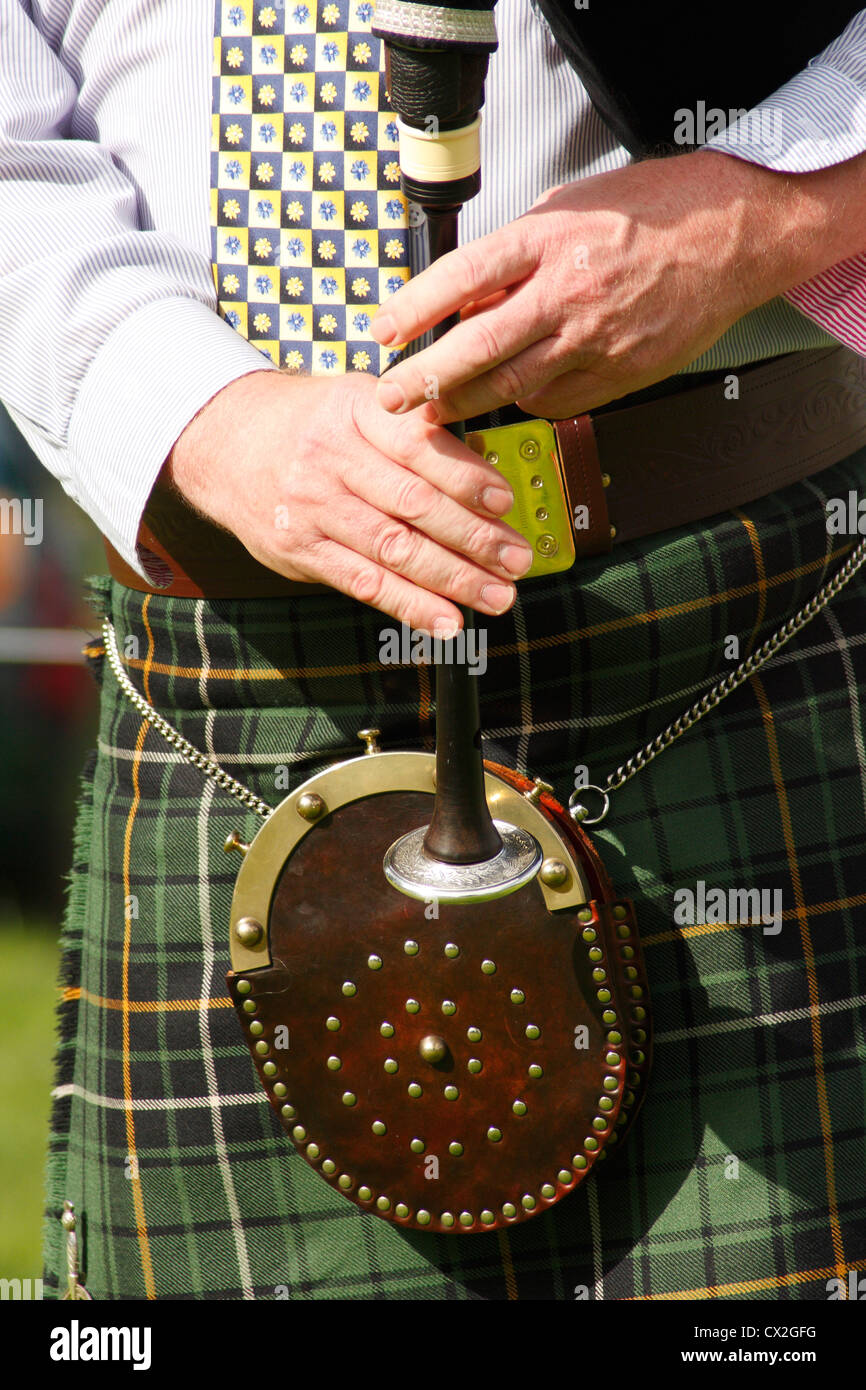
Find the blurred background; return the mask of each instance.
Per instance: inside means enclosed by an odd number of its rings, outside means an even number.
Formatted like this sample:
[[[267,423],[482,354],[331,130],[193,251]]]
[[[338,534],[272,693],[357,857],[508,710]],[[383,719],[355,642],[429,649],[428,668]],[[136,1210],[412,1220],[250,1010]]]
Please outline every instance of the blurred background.
[[[94,631],[92,612],[83,601],[82,577],[107,570],[99,532],[35,458],[0,405],[0,825],[0,1239],[0,1278],[38,1278],[41,1274],[41,1222],[44,1166],[53,1064],[56,973],[79,774],[89,749],[96,743],[97,691],[79,652]]]

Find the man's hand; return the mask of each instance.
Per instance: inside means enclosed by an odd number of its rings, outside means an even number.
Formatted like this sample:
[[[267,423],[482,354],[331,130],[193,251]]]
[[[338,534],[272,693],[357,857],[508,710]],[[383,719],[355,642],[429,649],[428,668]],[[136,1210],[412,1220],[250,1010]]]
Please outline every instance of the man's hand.
[[[441,422],[465,418],[514,401],[529,413],[557,419],[595,407],[673,374],[706,350],[743,314],[864,246],[866,156],[814,174],[788,177],[712,150],[641,163],[549,190],[524,215],[499,230],[448,253],[398,291],[372,319],[372,333],[381,343],[408,341],[457,311],[463,318],[436,343],[389,370],[378,382],[379,403],[392,413],[413,408],[433,393]]]
[[[444,636],[462,626],[458,602],[490,615],[506,611],[515,599],[514,583],[531,565],[532,552],[520,535],[499,519],[513,504],[513,493],[500,473],[429,418],[429,406],[393,418],[380,410],[375,399],[376,379],[360,373],[331,378],[295,377],[264,370],[240,378],[219,391],[180,435],[163,473],[197,509],[236,535],[258,561],[290,579],[327,584],[421,630]]]

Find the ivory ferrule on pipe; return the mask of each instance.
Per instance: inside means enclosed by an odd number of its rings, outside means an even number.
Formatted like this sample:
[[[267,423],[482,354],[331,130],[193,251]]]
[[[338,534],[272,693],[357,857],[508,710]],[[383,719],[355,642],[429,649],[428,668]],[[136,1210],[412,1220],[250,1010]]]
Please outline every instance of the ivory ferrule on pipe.
[[[406,124],[398,117],[400,167],[406,177],[423,182],[442,183],[470,176],[478,170],[481,164],[480,135],[481,113],[468,126],[436,132],[421,130]]]

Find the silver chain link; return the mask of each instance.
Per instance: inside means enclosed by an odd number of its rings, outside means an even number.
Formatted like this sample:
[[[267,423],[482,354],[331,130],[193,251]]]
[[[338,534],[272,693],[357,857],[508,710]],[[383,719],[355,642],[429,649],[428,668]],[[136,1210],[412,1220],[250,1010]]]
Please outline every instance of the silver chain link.
[[[612,773],[602,787],[593,783],[572,793],[567,807],[573,819],[582,824],[594,825],[601,822],[608,814],[610,793],[619,789],[692,727],[745,681],[760,669],[840,592],[866,561],[866,541],[861,541],[834,577],[820,588],[811,600],[748,657],[653,739]],[[598,816],[591,817],[579,799],[587,789],[599,793],[602,799],[602,808]]]
[[[152,723],[156,731],[186,759],[214,781],[224,790],[262,817],[267,818],[272,814],[274,809],[191,744],[138,692],[123,669],[117,645],[113,626],[109,619],[105,619],[102,626],[106,655],[110,666],[119,684],[139,712]]]
[[[653,739],[613,772],[602,786],[591,784],[572,793],[568,803],[569,814],[580,824],[594,825],[604,820],[608,812],[610,793],[620,788],[670,746],[745,681],[759,670],[842,590],[866,561],[866,543],[860,542],[835,576],[818,590],[811,600],[748,657]],[[104,619],[102,628],[108,662],[119,684],[135,707],[178,752],[230,795],[264,818],[270,817],[274,809],[192,745],[136,690],[123,668],[117,646],[114,629],[109,619]],[[592,817],[579,798],[587,791],[597,792],[603,800],[598,816]]]

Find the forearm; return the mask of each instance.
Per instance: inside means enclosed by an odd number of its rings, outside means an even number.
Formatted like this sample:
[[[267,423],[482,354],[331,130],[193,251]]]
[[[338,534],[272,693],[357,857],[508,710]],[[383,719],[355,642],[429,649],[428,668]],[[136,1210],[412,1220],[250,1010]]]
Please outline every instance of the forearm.
[[[804,174],[781,173],[714,151],[704,151],[684,158],[705,164],[707,187],[717,187],[720,233],[725,243],[732,234],[740,248],[741,266],[732,261],[732,272],[742,274],[743,313],[866,250],[866,154],[837,165]]]
[[[259,442],[254,429],[239,430],[239,422],[257,420],[259,411],[267,409],[274,389],[274,377],[278,379],[280,393],[291,393],[303,379],[276,372],[262,359],[262,371],[253,371],[229,382],[198,409],[179,434],[160,472],[159,485],[179,491],[188,503],[203,516],[229,529],[236,509],[238,488],[251,486],[249,480],[255,474]],[[214,467],[214,461],[225,453],[225,442],[232,440],[233,459],[229,470]],[[248,445],[249,455],[243,452]]]

